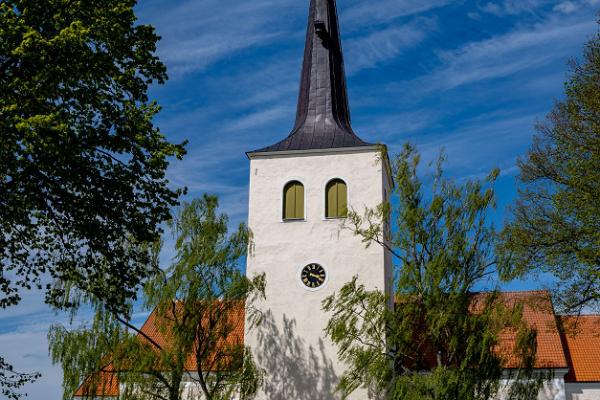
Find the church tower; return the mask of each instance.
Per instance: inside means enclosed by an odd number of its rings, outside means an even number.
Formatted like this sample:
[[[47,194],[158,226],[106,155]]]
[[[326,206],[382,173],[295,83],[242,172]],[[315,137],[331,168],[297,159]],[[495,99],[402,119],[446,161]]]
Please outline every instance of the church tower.
[[[248,153],[250,164],[249,225],[252,232],[252,242],[247,261],[247,276],[266,273],[266,298],[250,305],[263,313],[264,318],[260,326],[246,331],[245,342],[251,348],[257,362],[266,372],[265,382],[258,396],[259,400],[337,399],[334,390],[345,367],[337,358],[337,350],[323,331],[330,317],[322,309],[322,301],[356,276],[368,288],[390,292],[391,272],[391,258],[382,247],[374,245],[368,248],[351,232],[341,227],[349,209],[360,213],[366,208],[374,208],[385,200],[392,184],[378,146],[364,142],[354,132],[351,126],[343,59],[335,0],[311,0],[296,119],[292,132],[287,138],[273,145]],[[353,394],[354,399],[368,399],[367,392],[361,389]]]

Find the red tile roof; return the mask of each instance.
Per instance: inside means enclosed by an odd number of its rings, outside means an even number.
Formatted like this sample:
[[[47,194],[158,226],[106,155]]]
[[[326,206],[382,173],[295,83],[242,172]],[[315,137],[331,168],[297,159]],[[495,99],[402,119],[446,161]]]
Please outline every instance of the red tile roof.
[[[537,331],[537,341],[536,368],[569,368],[570,372],[565,379],[569,382],[600,382],[600,316],[558,317],[564,329],[564,334],[559,328],[552,304],[550,293],[546,291],[527,291],[525,292],[503,292],[500,298],[503,303],[510,307],[520,304],[523,306],[523,318],[526,323]],[[516,333],[510,329],[501,333],[498,350],[506,360],[505,368],[518,368],[518,359],[514,352],[516,340]],[[244,344],[244,307],[241,302],[231,315],[230,326],[235,327],[224,344],[227,345]],[[155,309],[150,315],[140,330],[161,346],[168,346],[168,338],[161,331],[160,326],[161,320]],[[102,397],[115,397],[119,395],[118,379],[110,367],[101,373],[101,384],[95,395]],[[77,390],[75,395],[80,397],[91,394],[86,389],[89,385],[89,379]],[[196,363],[192,355],[186,360],[186,370],[197,371]],[[486,294],[475,294],[472,307],[477,308],[477,300]],[[137,336],[143,341],[149,341],[141,335]]]
[[[583,315],[581,316],[563,316],[559,318],[562,321],[563,331],[562,335],[566,353],[570,368],[568,373],[565,378],[565,382],[600,382],[600,315]]]
[[[96,396],[101,397],[117,397],[119,394],[119,385],[118,378],[111,366],[100,372],[99,380],[93,383],[91,379],[86,380],[77,390],[74,395],[76,397],[82,397],[91,395],[93,390],[92,386],[98,386],[96,389]],[[244,343],[245,306],[242,301],[230,308],[226,309],[230,317],[227,321],[227,328],[231,330],[226,339],[216,346],[224,349],[229,346],[233,346]],[[169,338],[163,333],[166,331],[164,323],[169,324],[167,319],[159,315],[156,309],[153,311],[140,329],[143,334],[138,333],[137,337],[141,341],[147,343],[153,342],[164,348],[169,346]],[[195,372],[198,370],[194,354],[190,354],[185,363],[185,369],[189,372]],[[206,359],[209,364],[202,369],[208,371],[213,371],[220,366],[212,363],[209,355]],[[214,311],[218,312],[218,306],[216,306]]]
[[[508,307],[523,305],[523,320],[531,328],[536,329],[537,349],[535,367],[540,369],[549,368],[567,368],[568,364],[564,353],[550,293],[546,291],[529,291],[525,292],[505,292],[501,294],[501,300]],[[506,360],[505,368],[517,368],[519,364],[519,359],[514,352],[516,341],[516,332],[512,330],[505,330],[500,336],[499,351]]]
[[[504,292],[499,295],[498,302],[511,309],[518,305],[523,307],[523,320],[529,328],[535,329],[536,333],[537,347],[534,368],[541,369],[548,369],[567,368],[567,361],[564,354],[559,330],[554,312],[550,293],[546,291],[524,291],[520,292]],[[517,353],[517,329],[506,329],[499,333],[499,342],[494,349],[503,362],[504,367],[508,369],[515,369],[521,366],[522,360]],[[482,310],[489,293],[477,293],[472,296],[470,311],[475,313]],[[434,366],[437,362],[435,349],[426,345],[422,352],[423,359],[427,365]]]
[[[225,321],[226,329],[231,330],[227,335],[226,339],[217,344],[217,348],[223,349],[227,347],[243,344],[244,340],[245,312],[245,306],[243,302],[239,302],[231,307],[226,308],[223,312],[229,312],[229,318]],[[140,330],[154,342],[164,348],[169,346],[169,338],[164,335],[165,321],[168,326],[169,323],[154,310],[150,315]],[[194,355],[190,353],[185,366],[186,370],[194,372],[197,371],[197,363]],[[217,367],[211,364],[202,366],[204,371],[212,370]],[[220,303],[216,303],[215,308],[209,312],[219,313]],[[150,342],[142,335],[137,335],[140,340],[147,343]],[[206,357],[206,361],[211,362],[210,357]],[[205,309],[204,312],[208,313]]]
[[[91,378],[87,379],[76,391],[74,395],[76,397],[84,397],[88,398],[101,397],[119,397],[120,392],[118,376],[113,372],[110,366],[104,371],[94,376],[99,380],[92,382]]]

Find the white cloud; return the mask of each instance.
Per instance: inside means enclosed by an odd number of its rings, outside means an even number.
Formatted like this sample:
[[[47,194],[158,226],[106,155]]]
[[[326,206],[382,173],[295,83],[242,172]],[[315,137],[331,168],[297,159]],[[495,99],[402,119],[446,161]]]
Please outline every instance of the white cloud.
[[[420,135],[435,125],[444,114],[444,110],[419,109],[412,111],[403,111],[395,113],[379,116],[374,120],[369,120],[367,125],[357,124],[356,127],[358,132],[364,132],[373,131],[380,141],[390,144],[397,144],[406,140],[410,140],[411,135]]]
[[[493,167],[509,168],[515,164],[516,154],[522,154],[530,142],[534,123],[539,114],[518,114],[512,115],[500,112],[481,115],[465,122],[460,128],[446,131],[439,135],[422,138],[420,148],[424,161],[434,160],[442,148],[448,157],[448,164],[453,170],[468,171],[472,173],[487,173]]]
[[[236,132],[238,133],[261,127],[264,128],[269,123],[276,121],[282,121],[287,117],[293,115],[293,110],[276,104],[275,106],[259,110],[249,114],[240,116],[224,124],[221,130],[223,132]]]
[[[569,14],[574,12],[578,10],[579,7],[574,2],[570,1],[564,1],[554,7],[554,10],[565,14]]]
[[[61,383],[62,385],[62,372],[59,367],[52,366],[48,354],[47,331],[50,321],[45,321],[34,325],[24,326],[18,330],[8,333],[0,334],[0,352],[6,359],[10,363],[20,372],[42,372],[42,377],[32,384],[29,384],[22,390],[28,394],[27,400],[36,400],[59,399],[62,397]]]
[[[476,12],[471,11],[467,13],[467,16],[471,19],[478,21],[482,20],[481,19],[481,14],[477,12]]]
[[[169,67],[169,74],[174,77],[179,77],[188,73],[202,70],[220,60],[235,52],[251,47],[263,45],[270,42],[277,37],[280,33],[275,33],[263,34],[248,32],[238,32],[231,36],[221,31],[221,33],[205,33],[200,40],[198,39],[179,40],[175,43],[170,40],[166,40],[159,53]]]
[[[488,3],[481,7],[481,8],[483,11],[494,14],[499,15],[502,13],[502,9],[499,4],[493,3]]]
[[[542,6],[555,0],[503,0],[505,1],[488,2],[480,7],[482,11],[499,16],[514,15],[525,13],[532,13]]]
[[[516,15],[526,13],[538,13],[543,7],[555,5],[552,10],[567,14],[575,12],[579,9],[586,6],[600,6],[600,0],[567,0],[563,1],[549,0],[505,0],[501,1],[490,1],[480,6],[480,10],[501,17],[509,15]]]
[[[432,20],[428,19],[419,18],[406,25],[396,27],[395,26],[382,30],[376,31],[368,35],[350,40],[345,47],[348,63],[348,73],[352,74],[366,68],[371,68],[382,62],[395,58],[404,51],[418,46],[436,26]]]
[[[372,26],[373,24],[387,22],[397,18],[420,14],[452,3],[452,0],[432,0],[428,1],[416,0],[388,0],[366,1],[361,0],[341,13],[340,17],[343,31],[346,26],[349,30],[359,29],[365,26]]]
[[[144,11],[142,20],[154,24],[163,39],[159,44],[159,54],[168,66],[170,76],[175,78],[200,71],[245,49],[281,43],[293,38],[303,37],[308,6],[308,2],[299,2],[295,0],[256,0],[252,1],[220,0],[208,0],[194,1],[188,0],[165,11],[164,4],[160,2],[151,3]],[[419,0],[379,0],[375,2],[354,1],[339,7],[341,14],[342,31],[356,31],[375,24],[387,22],[399,17],[415,15],[452,3],[452,0],[434,0],[426,2]]]
[[[148,6],[142,14],[142,20],[154,24],[163,39],[159,44],[159,54],[169,67],[170,75],[176,77],[201,70],[244,49],[270,44],[288,30],[291,16],[297,14],[298,3],[292,0],[256,0],[252,1],[218,0],[208,0],[194,1],[188,0],[166,10],[163,2],[157,2]]]
[[[595,25],[594,19],[574,20],[569,20],[563,18],[544,22],[531,27],[525,28],[486,40],[469,43],[455,50],[438,53],[444,66],[416,85],[428,91],[452,89],[464,85],[491,79],[503,78],[520,72],[542,66],[558,59],[567,60],[573,53],[573,48],[585,39],[586,34],[593,32]]]

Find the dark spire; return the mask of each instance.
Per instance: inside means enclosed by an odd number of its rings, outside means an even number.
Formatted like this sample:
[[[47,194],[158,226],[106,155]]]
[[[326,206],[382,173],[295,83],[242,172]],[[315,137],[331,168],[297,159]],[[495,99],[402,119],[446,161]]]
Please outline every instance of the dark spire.
[[[351,126],[343,58],[335,0],[311,0],[303,65],[295,126],[289,136],[282,141],[273,145],[256,151],[263,152],[320,149],[367,146],[372,145],[362,141],[353,131]]]

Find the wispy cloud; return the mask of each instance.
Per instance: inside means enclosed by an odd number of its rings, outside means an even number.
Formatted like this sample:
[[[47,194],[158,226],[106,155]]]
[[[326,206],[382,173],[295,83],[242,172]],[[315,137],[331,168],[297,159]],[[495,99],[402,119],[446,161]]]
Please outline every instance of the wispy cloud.
[[[431,31],[437,28],[436,24],[433,19],[419,18],[407,24],[400,26],[392,26],[349,41],[347,46],[345,46],[348,60],[348,73],[352,74],[366,68],[371,68],[385,61],[394,59],[404,51],[419,46]]]
[[[590,6],[594,7],[600,5],[600,0],[566,0],[562,1],[550,0],[504,0],[502,1],[489,1],[483,4],[479,7],[480,11],[501,17],[508,16],[514,16],[525,13],[543,15],[543,8],[548,7],[557,12],[568,14],[575,12],[580,9]]]
[[[391,21],[397,18],[416,15],[442,7],[452,3],[452,0],[433,0],[429,1],[415,0],[378,0],[376,1],[357,1],[341,13],[341,19],[349,31],[372,25]]]
[[[214,63],[242,50],[253,47],[268,45],[288,30],[286,21],[299,5],[291,0],[255,0],[250,2],[230,0],[213,0],[191,1],[177,2],[174,7],[165,7],[163,2],[156,2],[143,11],[142,18],[156,25],[163,38],[159,46],[159,54],[169,66],[171,76],[177,77],[189,73],[203,70]]]
[[[159,53],[169,67],[170,75],[175,78],[182,77],[192,73],[205,70],[212,65],[248,48],[255,48],[289,41],[291,37],[301,36],[305,28],[306,3],[290,0],[257,0],[250,2],[231,0],[219,1],[215,0],[189,1],[180,2],[165,12],[164,5],[156,2],[143,11],[143,19],[156,25],[163,38],[159,46]],[[400,17],[413,16],[450,4],[451,0],[435,0],[427,2],[416,0],[380,0],[376,2],[352,1],[345,6],[341,18],[343,24],[342,31],[351,32],[380,23],[386,23]],[[365,43],[380,38],[389,47],[396,38],[405,43],[411,38],[399,38],[400,33],[409,34],[406,29],[388,29],[378,32],[371,29],[369,34],[361,39]]]
[[[422,81],[429,90],[439,89],[446,90],[453,89],[459,86],[491,79],[504,78],[517,73],[539,67],[557,59],[562,59],[566,62],[568,57],[572,55],[574,45],[580,43],[583,37],[593,30],[595,23],[592,19],[577,20],[553,19],[546,22],[495,37],[487,40],[468,43],[456,50],[440,51],[439,56],[444,66]]]
[[[531,13],[536,11],[537,9],[546,4],[552,3],[553,0],[506,0],[502,1],[493,1],[485,3],[481,6],[481,10],[498,16],[515,15],[523,13]]]
[[[577,11],[579,7],[575,2],[571,1],[564,1],[554,7],[554,10],[557,11],[567,14],[573,13],[573,12]]]
[[[0,334],[0,354],[20,372],[42,372],[42,377],[32,384],[27,385],[24,391],[28,394],[28,399],[40,400],[47,399],[62,399],[62,372],[60,368],[52,365],[48,356],[48,348],[47,331],[50,321],[46,318],[37,317],[35,321],[31,320],[10,332]]]
[[[539,116],[538,114],[523,115],[511,115],[504,113],[492,113],[490,114],[482,115],[467,121],[459,127],[430,136],[421,139],[421,150],[425,160],[433,160],[439,153],[440,149],[444,149],[448,157],[450,165],[456,169],[476,171],[482,168],[488,169],[494,166],[513,166],[517,154],[522,154],[530,142],[531,135],[533,131],[533,124]]]
[[[293,110],[282,106],[277,105],[263,110],[258,110],[252,113],[245,115],[243,115],[224,125],[222,131],[226,133],[229,132],[242,132],[266,126],[266,125],[275,121],[280,121],[285,122],[283,118],[292,114]]]
[[[219,32],[215,33],[204,33],[200,39],[194,39],[182,40],[175,43],[166,42],[159,52],[161,56],[170,66],[170,74],[176,78],[187,73],[193,72],[204,69],[219,60],[242,49],[265,44],[277,37],[280,33],[260,34],[244,33],[240,32],[233,36],[228,35],[224,32]]]

